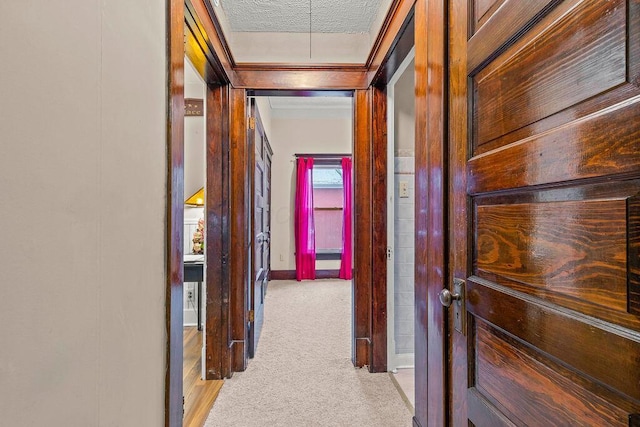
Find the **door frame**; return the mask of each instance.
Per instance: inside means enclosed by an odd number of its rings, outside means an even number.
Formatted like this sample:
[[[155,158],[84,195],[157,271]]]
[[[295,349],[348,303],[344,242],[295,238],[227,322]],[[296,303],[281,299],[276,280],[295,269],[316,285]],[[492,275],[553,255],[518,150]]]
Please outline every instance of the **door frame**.
[[[387,84],[387,137],[388,141],[387,152],[387,246],[390,253],[387,260],[387,311],[388,315],[387,328],[387,344],[388,370],[413,366],[415,362],[407,356],[403,358],[397,356],[395,350],[395,322],[394,318],[395,308],[395,242],[395,200],[394,196],[395,188],[395,175],[394,154],[396,142],[395,137],[395,85],[404,73],[415,56],[415,45],[409,52]]]
[[[446,340],[446,315],[438,297],[439,292],[447,286],[448,232],[448,152],[447,147],[448,97],[446,85],[447,77],[447,55],[448,49],[447,26],[448,18],[447,0],[417,0],[415,13],[416,121],[416,151],[415,226],[416,230],[415,251],[416,260],[415,269],[415,402],[414,426],[443,426],[448,422],[449,406],[447,386],[447,363],[449,356]],[[464,227],[463,223],[455,226]]]
[[[226,377],[246,367],[247,354],[246,261],[248,194],[246,175],[246,90],[300,90],[304,91],[343,90],[354,91],[354,172],[354,184],[364,183],[362,197],[356,194],[356,208],[359,199],[366,215],[355,222],[354,234],[361,244],[354,247],[356,271],[354,279],[354,366],[367,366],[371,372],[386,371],[386,275],[377,273],[386,270],[386,103],[383,86],[401,61],[396,60],[404,48],[413,46],[414,7],[427,0],[393,0],[381,31],[365,65],[310,65],[236,64],[209,4],[204,0],[168,0],[167,5],[167,76],[168,82],[167,115],[167,280],[166,284],[167,372],[165,382],[165,426],[179,426],[182,422],[182,348],[183,210],[184,144],[183,127],[184,111],[183,74],[185,49],[203,53],[192,61],[207,83],[207,100],[211,113],[207,115],[207,129],[214,112],[220,112],[207,140],[207,156],[221,154],[221,162],[228,162],[228,180],[219,193],[207,194],[207,227],[216,218],[220,219],[221,240],[210,246],[208,235],[205,247],[218,247],[220,257],[215,269],[221,281],[217,284],[209,279],[209,264],[207,268],[207,331],[219,330],[219,370],[211,370],[207,353],[207,378],[218,376]],[[221,216],[208,209],[220,202]],[[213,183],[217,175],[207,173],[207,183]],[[194,36],[185,41],[185,28]],[[364,155],[357,157],[356,148]]]

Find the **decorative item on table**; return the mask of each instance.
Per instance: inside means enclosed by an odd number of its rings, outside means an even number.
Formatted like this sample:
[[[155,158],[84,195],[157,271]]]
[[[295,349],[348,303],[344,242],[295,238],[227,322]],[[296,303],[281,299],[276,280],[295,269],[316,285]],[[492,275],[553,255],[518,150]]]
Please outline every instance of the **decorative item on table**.
[[[193,243],[192,252],[195,254],[204,254],[204,220],[202,217],[198,222],[197,228],[193,235],[192,241]]]

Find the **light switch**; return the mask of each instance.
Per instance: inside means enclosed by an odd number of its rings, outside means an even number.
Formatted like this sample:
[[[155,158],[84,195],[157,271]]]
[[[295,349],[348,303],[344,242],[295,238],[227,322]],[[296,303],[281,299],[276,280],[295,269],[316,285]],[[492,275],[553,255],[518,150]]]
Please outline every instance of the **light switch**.
[[[409,191],[408,182],[406,181],[400,181],[399,184],[399,197],[402,198],[408,198],[409,196]]]

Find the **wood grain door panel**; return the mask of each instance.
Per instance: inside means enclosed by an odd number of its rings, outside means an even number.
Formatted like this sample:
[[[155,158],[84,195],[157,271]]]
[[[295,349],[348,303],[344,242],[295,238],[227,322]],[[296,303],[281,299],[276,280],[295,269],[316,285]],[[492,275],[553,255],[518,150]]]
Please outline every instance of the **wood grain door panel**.
[[[627,198],[617,198],[605,200],[576,200],[536,203],[511,203],[514,198],[506,198],[503,204],[486,205],[476,199],[475,213],[476,217],[475,262],[475,274],[514,289],[542,297],[554,297],[556,303],[579,310],[586,302],[597,309],[627,313],[628,299],[627,285],[628,241]],[[592,314],[600,317],[595,310]]]
[[[617,116],[629,98],[639,95],[640,63],[640,24],[637,19],[639,6],[636,1],[615,0],[611,2],[575,1],[562,2],[527,33],[484,67],[471,75],[473,147],[475,156],[536,135],[552,130],[561,131],[566,127],[582,127],[582,120],[591,121],[605,114]],[[558,68],[559,61],[566,65]],[[557,134],[554,139],[560,140]]]
[[[469,393],[476,400],[485,400],[490,408],[500,416],[506,415],[514,424],[534,426],[539,425],[612,425],[627,426],[629,412],[634,407],[613,396],[605,389],[575,376],[571,371],[556,363],[552,359],[532,350],[521,342],[477,318],[474,323],[474,348],[477,358],[475,369],[475,382]],[[476,425],[482,425],[486,410],[473,411],[474,405],[470,405],[469,419]]]
[[[467,336],[454,331],[451,340],[451,416],[454,425],[629,425],[629,415],[640,412],[640,322],[638,297],[640,165],[640,0],[575,0],[531,2],[531,9],[524,14],[524,2],[504,1],[497,7],[490,1],[453,0],[450,10],[450,127],[453,177],[464,177],[464,185],[452,185],[451,218],[466,225],[467,234],[451,230],[451,275],[466,279]]]

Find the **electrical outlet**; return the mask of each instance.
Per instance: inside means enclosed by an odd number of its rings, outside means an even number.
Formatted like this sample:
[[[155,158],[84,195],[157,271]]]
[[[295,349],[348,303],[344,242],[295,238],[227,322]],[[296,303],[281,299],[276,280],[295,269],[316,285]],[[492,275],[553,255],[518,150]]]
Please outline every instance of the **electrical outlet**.
[[[193,302],[194,298],[194,294],[193,290],[188,290],[187,293],[187,300],[191,302]]]
[[[409,191],[408,182],[406,181],[400,181],[399,184],[399,197],[402,198],[409,198]]]

